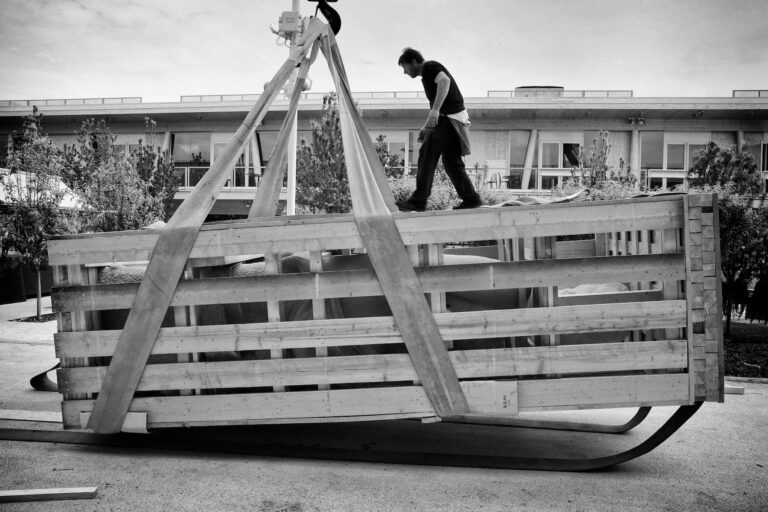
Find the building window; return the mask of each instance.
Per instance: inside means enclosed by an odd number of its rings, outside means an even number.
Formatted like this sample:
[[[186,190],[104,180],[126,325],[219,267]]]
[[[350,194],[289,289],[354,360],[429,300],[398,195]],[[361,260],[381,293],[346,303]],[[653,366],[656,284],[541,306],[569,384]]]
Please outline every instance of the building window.
[[[0,134],[0,168],[4,168],[7,167],[7,163],[8,143],[8,134]]]
[[[702,152],[708,147],[704,144],[689,144],[688,160],[688,164],[687,169],[689,170],[694,165],[696,160],[702,156]]]
[[[173,156],[175,163],[183,165],[197,166],[206,167],[210,166],[210,150],[211,134],[208,132],[203,133],[197,132],[191,133],[175,133],[172,138]],[[190,183],[191,187],[195,184]],[[192,174],[189,179],[192,180]]]
[[[663,169],[663,143],[664,133],[653,131],[640,131],[641,153],[641,168],[646,169]]]
[[[672,170],[685,170],[685,144],[667,144],[667,161],[665,169]]]
[[[234,176],[226,182],[225,187],[246,187],[246,170],[245,165],[246,157],[245,148],[235,163],[233,171]],[[223,143],[214,143],[213,148],[214,153],[213,158],[214,164],[220,157],[227,144],[222,142]]]
[[[576,143],[563,143],[562,164],[562,168],[571,168],[579,165],[580,144]]]
[[[559,154],[560,144],[555,142],[545,142],[541,144],[541,168],[559,168]]]
[[[768,143],[763,143],[762,146],[762,151],[761,164],[760,169],[763,171],[768,171]]]
[[[578,165],[581,143],[577,142],[541,142],[541,168],[568,169]]]

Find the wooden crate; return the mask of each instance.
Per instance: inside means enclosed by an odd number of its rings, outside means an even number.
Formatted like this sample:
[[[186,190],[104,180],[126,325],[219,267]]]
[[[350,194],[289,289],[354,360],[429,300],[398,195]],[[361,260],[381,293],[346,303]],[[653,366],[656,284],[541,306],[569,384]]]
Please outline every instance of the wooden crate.
[[[504,416],[530,411],[687,404],[723,400],[723,351],[716,197],[707,194],[661,196],[643,199],[438,212],[394,214],[473,414]],[[367,258],[351,215],[326,215],[223,222],[203,225],[129,410],[146,414],[147,427],[337,421],[433,417],[435,413],[423,390]],[[49,242],[49,254],[55,277],[53,301],[60,325],[54,341],[62,366],[58,375],[65,427],[78,429],[94,405],[138,282],[102,283],[116,266],[140,278],[140,264],[149,258],[159,234],[153,230],[60,237]],[[592,240],[566,247],[557,236],[593,234]],[[488,257],[456,255],[480,252],[457,244],[492,240],[481,252]],[[622,291],[602,291],[594,285],[623,285]],[[585,288],[591,293],[565,293]]]

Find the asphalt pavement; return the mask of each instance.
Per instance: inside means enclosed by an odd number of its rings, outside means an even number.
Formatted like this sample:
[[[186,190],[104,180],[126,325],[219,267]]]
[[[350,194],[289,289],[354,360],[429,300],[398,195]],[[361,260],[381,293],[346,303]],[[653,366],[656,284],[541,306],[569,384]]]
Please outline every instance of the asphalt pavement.
[[[0,503],[0,510],[68,511],[93,510],[136,511],[237,510],[267,512],[346,511],[468,511],[681,510],[768,511],[768,383],[726,381],[727,385],[743,388],[744,394],[727,394],[725,404],[707,403],[670,439],[650,453],[609,470],[584,473],[547,472],[332,461],[242,454],[10,441],[0,441],[0,490],[99,487],[96,499],[52,502]],[[33,391],[28,382],[31,377],[57,363],[52,342],[57,322],[32,323],[13,320],[35,314],[35,301],[0,306],[0,418],[12,418],[16,411],[43,411],[55,416],[61,403],[58,393]],[[635,445],[653,433],[675,409],[659,406],[640,426],[624,435],[588,434],[486,427],[447,448],[457,451],[477,443],[529,443],[540,442],[542,453],[568,445],[583,446],[606,452]],[[631,409],[539,414],[535,418],[610,423],[623,423],[634,413]],[[60,423],[0,419],[0,428],[61,430]],[[406,446],[414,440],[389,436],[392,446]],[[50,312],[50,299],[44,298],[44,312]],[[339,426],[338,436],[348,432]]]

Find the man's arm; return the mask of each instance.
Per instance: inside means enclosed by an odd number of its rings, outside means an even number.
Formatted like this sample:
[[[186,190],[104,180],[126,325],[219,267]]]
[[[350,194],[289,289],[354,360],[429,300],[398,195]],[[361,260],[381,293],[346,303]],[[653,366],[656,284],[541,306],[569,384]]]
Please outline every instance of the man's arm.
[[[436,96],[426,122],[425,128],[432,128],[438,124],[439,113],[443,103],[448,93],[450,85],[450,78],[442,71],[435,77],[435,82],[437,86]]]
[[[422,142],[426,134],[426,130],[433,128],[438,124],[439,114],[440,109],[448,93],[450,85],[450,78],[442,71],[435,77],[435,82],[437,85],[437,89],[435,99],[426,121],[419,133],[417,140]]]

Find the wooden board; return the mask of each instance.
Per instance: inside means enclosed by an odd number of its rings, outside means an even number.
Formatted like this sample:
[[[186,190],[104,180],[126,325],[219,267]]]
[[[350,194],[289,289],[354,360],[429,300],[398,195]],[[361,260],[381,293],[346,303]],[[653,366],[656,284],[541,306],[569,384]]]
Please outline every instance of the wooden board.
[[[414,381],[417,377],[407,354],[316,357],[293,359],[250,360],[190,363],[148,364],[136,391],[234,388]],[[578,374],[656,370],[679,370],[687,367],[687,344],[683,341],[651,341],[647,342],[495,349],[461,350],[450,352],[449,356],[459,378],[464,379],[515,377],[537,375]],[[70,393],[98,392],[106,372],[106,367],[85,367],[59,370],[58,377],[60,390]]]
[[[281,422],[290,422],[294,420],[353,417],[359,422],[366,418],[379,419],[381,415],[394,414],[411,417],[423,417],[433,415],[433,410],[422,388],[418,386],[322,391],[302,391],[278,393],[206,395],[198,396],[135,398],[131,404],[130,412],[148,412],[148,427],[195,426]],[[519,412],[637,406],[681,405],[689,401],[687,374],[662,374],[658,375],[642,375],[531,380],[516,381]],[[90,411],[93,400],[79,400],[63,402],[64,424],[79,427],[80,413]],[[490,404],[492,395],[490,386],[486,404]],[[470,401],[470,408],[481,405]]]
[[[685,278],[684,254],[678,254],[615,257],[563,260],[542,260],[437,266],[414,269],[423,290],[428,293],[479,290],[490,289],[494,290],[549,286],[569,287],[587,283],[598,284],[628,281],[653,281]],[[176,306],[309,299],[382,295],[383,291],[373,269],[352,270],[253,276],[181,281],[169,305]],[[87,286],[71,286],[55,290],[52,296],[53,305],[56,311],[92,311],[130,308],[140,285],[133,283]],[[634,300],[628,297],[625,301],[653,300],[640,294]]]
[[[406,245],[528,237],[599,233],[608,225],[630,230],[657,229],[661,226],[683,227],[682,197],[663,196],[643,199],[542,205],[528,207],[486,208],[471,210],[395,214],[395,221]],[[190,254],[191,258],[219,257],[240,254],[262,254],[269,251],[288,252],[355,248],[364,246],[352,216],[348,214],[255,219],[206,224],[201,228],[196,242]],[[55,237],[49,242],[49,256],[57,264],[88,264],[148,260],[158,237],[156,230]]]
[[[553,332],[574,333],[617,331],[645,328],[661,328],[684,327],[686,323],[686,301],[659,301],[655,302],[611,304],[611,315],[607,316],[603,305],[563,306],[555,308],[535,308],[434,314],[442,337],[446,340],[492,338],[511,336],[541,335]],[[358,318],[248,324],[200,326],[162,328],[153,349],[152,354],[285,349],[319,347],[403,343],[392,317]],[[54,335],[58,357],[103,356],[113,353],[120,331],[91,331],[87,332],[63,332]]]
[[[78,488],[60,488],[38,489],[12,490],[0,490],[0,501],[5,503],[14,502],[47,501],[85,499],[91,499],[96,497],[98,487],[80,487]]]

